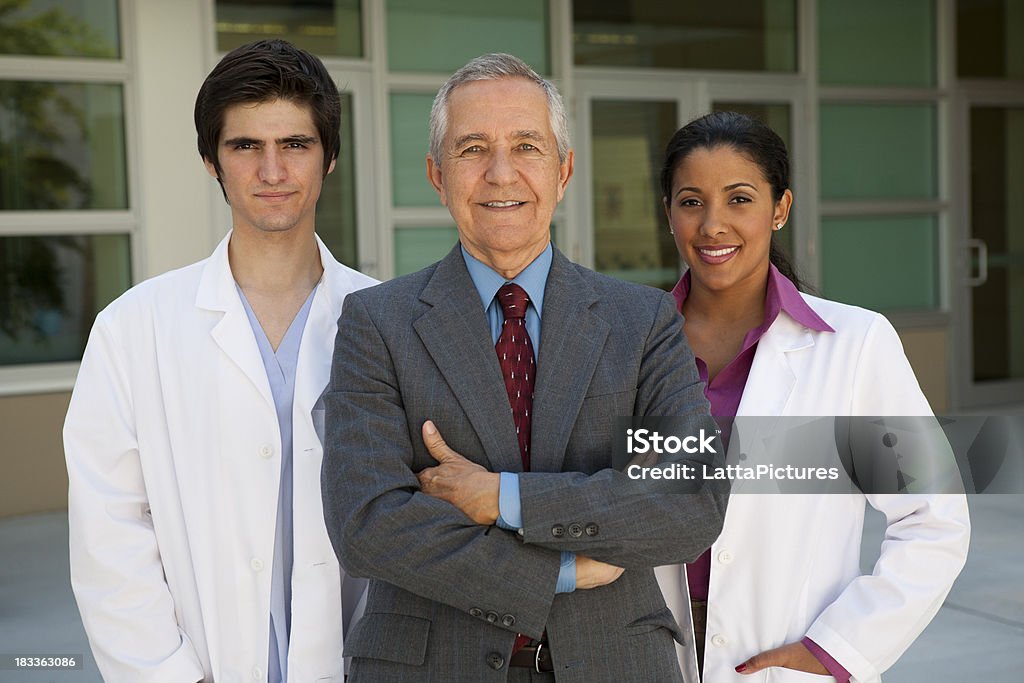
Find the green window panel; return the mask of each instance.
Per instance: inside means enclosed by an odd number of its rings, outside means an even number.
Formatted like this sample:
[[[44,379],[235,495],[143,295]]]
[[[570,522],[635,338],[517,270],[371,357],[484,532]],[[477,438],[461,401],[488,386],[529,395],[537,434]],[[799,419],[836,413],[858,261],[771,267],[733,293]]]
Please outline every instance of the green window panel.
[[[512,3],[493,0],[438,0],[427,3],[420,0],[387,0],[388,68],[393,71],[451,73],[479,55],[495,52],[507,52],[521,58],[541,74],[550,74],[548,51],[549,40],[548,7],[546,0],[520,0]]]
[[[395,275],[399,276],[417,271],[443,258],[452,248],[458,240],[458,233],[454,226],[446,227],[430,227],[396,228],[394,233],[395,255]]]
[[[61,236],[18,236],[0,237],[0,366],[33,363],[76,361],[80,359],[96,314],[131,285],[129,237],[125,235],[65,235]]]
[[[823,295],[828,298],[878,311],[913,310],[933,310],[939,308],[939,242],[936,216],[931,215],[895,216],[827,218],[821,222],[821,267]]]
[[[665,145],[677,127],[677,110],[675,102],[592,101],[591,115],[593,134],[592,146],[594,237],[595,270],[618,278],[668,289],[675,285],[679,275],[679,259],[664,213],[659,174],[663,161]]]
[[[956,7],[957,45],[957,73],[961,78],[1024,79],[1024,4],[1018,0],[957,0]]]
[[[931,104],[855,104],[823,103],[820,108],[820,141],[821,197],[826,200],[879,199],[931,199],[937,197],[937,126],[935,106]]]
[[[357,231],[356,220],[357,212],[355,160],[354,149],[354,129],[352,115],[352,94],[341,93],[342,112],[340,136],[341,149],[334,171],[325,179],[317,206],[317,232],[336,259],[358,270]]]
[[[117,0],[8,0],[0,3],[0,54],[118,59],[121,55]]]
[[[27,81],[0,81],[0,210],[125,209],[128,205],[122,86],[113,84],[62,83]]]
[[[421,206],[437,206],[439,202],[438,196],[427,178],[425,161],[428,148],[429,115],[434,95],[406,94],[391,94],[390,99],[391,121],[391,151],[393,204],[400,207]]]
[[[300,2],[248,0],[215,0],[217,51],[226,52],[245,44],[262,39],[281,38],[320,56],[363,57],[361,0],[304,0]]]
[[[846,0],[820,0],[818,7],[819,80],[826,85],[902,86],[930,86],[936,83],[936,49],[935,4],[933,0],[860,0],[853,2]]]
[[[573,26],[574,60],[577,65],[687,69],[793,72],[797,67],[797,16],[795,0],[736,0],[716,3],[699,0],[633,0],[627,3],[617,0],[588,0],[573,2]]]

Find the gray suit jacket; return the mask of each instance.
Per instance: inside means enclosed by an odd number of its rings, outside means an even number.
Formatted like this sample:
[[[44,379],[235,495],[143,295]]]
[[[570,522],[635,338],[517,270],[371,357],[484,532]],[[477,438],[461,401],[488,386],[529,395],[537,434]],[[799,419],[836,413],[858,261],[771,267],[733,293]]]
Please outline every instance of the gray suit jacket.
[[[651,567],[694,560],[720,533],[727,494],[637,494],[622,472],[611,469],[614,417],[634,415],[691,416],[694,428],[715,429],[671,295],[593,273],[555,252],[545,292],[532,424],[532,472],[520,475],[523,533],[476,525],[450,504],[420,493],[415,473],[434,464],[421,439],[422,422],[432,419],[451,448],[493,471],[521,472],[522,466],[509,405],[483,307],[457,245],[445,259],[423,271],[348,295],[341,316],[326,407],[326,440],[322,479],[326,525],[341,563],[350,575],[371,577],[365,614],[345,640],[345,656],[353,657],[349,681],[504,681],[516,633],[539,637],[546,628],[558,682],[681,681],[672,640],[681,636],[660,592]],[[624,575],[608,586],[559,595],[554,593],[562,549],[625,567]],[[706,455],[689,462],[711,462]]]

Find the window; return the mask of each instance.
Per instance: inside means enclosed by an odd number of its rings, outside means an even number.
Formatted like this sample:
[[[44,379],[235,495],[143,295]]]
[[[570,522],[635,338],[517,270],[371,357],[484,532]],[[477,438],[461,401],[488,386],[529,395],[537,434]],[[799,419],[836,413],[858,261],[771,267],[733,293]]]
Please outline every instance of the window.
[[[909,0],[897,3],[869,0],[857,3],[817,2],[819,105],[818,151],[821,219],[819,237],[822,293],[827,297],[881,311],[937,311],[942,309],[941,257],[947,209],[940,184],[940,117],[942,94],[939,81],[936,4],[933,0]]]
[[[363,53],[361,0],[305,0],[301,3],[283,0],[216,0],[217,51],[225,53],[235,48],[260,39],[281,38],[322,57],[362,57]]]
[[[79,361],[96,313],[131,285],[131,235],[137,222],[132,207],[126,129],[125,104],[128,69],[121,56],[119,6],[116,0],[25,0],[5,9],[0,48],[0,367]]]
[[[482,3],[477,0],[446,0],[442,2],[424,2],[420,0],[387,0],[387,25],[388,67],[390,71],[452,73],[474,57],[493,52],[507,52],[521,58],[542,75],[550,74],[549,56],[548,3],[544,0],[518,0],[514,2]]]
[[[830,85],[932,86],[936,80],[934,0],[860,0],[853,2],[826,0],[817,3],[818,18],[820,83]]]
[[[591,103],[593,184],[592,193],[594,224],[594,261],[596,270],[623,279],[668,289],[674,286],[679,276],[679,257],[664,212],[659,174],[664,155],[665,144],[677,128],[677,107],[675,102],[595,100]]]
[[[660,0],[637,0],[627,3],[615,0],[573,2],[573,36],[575,64],[580,65],[747,71],[795,72],[797,63],[796,48],[797,39],[796,4],[793,0],[738,0],[716,3],[694,0],[667,2]]]
[[[964,78],[1024,79],[1024,52],[1021,47],[1024,42],[1024,5],[1018,0],[957,0],[956,7],[957,35],[957,74]]]

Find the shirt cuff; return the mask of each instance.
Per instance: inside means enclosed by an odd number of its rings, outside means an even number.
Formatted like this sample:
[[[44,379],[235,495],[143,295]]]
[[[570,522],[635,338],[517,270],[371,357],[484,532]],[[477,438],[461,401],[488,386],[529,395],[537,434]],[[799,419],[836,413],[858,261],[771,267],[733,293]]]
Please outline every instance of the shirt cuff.
[[[801,642],[828,671],[835,679],[839,683],[849,683],[851,675],[846,669],[822,648],[810,638],[805,636]]]
[[[499,490],[499,516],[496,522],[498,527],[508,530],[518,531],[522,529],[522,513],[518,474],[503,471],[500,475]]]
[[[576,554],[568,551],[561,551],[561,564],[560,569],[556,583],[555,594],[575,592],[576,587]]]

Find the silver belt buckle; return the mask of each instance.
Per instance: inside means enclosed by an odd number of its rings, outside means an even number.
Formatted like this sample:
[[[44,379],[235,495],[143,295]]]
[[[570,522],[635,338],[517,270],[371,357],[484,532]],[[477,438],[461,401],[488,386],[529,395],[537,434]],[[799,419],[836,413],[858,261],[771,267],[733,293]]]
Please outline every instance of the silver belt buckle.
[[[539,669],[541,653],[543,646],[543,642],[539,641],[535,653],[535,671],[538,673],[544,673]]]

